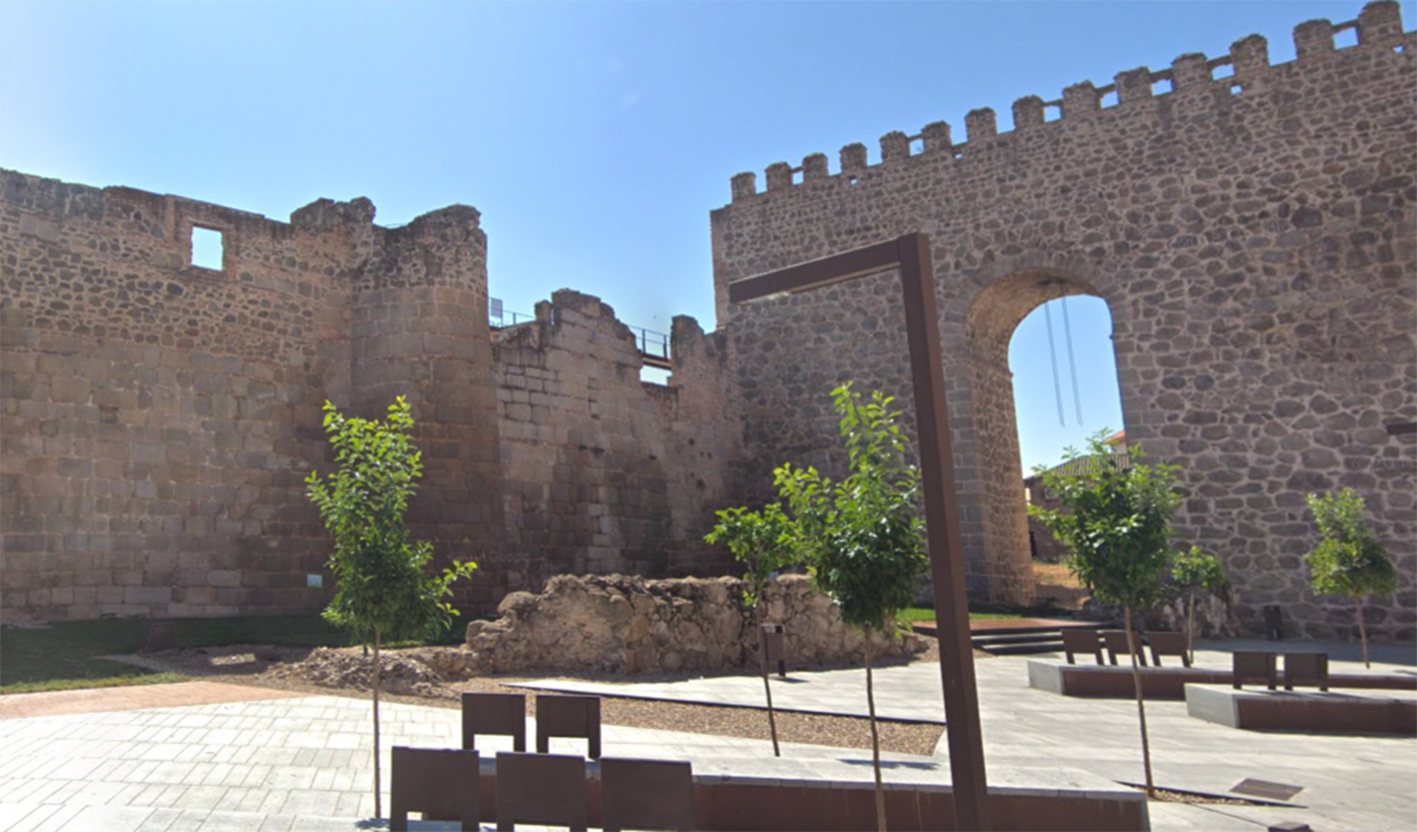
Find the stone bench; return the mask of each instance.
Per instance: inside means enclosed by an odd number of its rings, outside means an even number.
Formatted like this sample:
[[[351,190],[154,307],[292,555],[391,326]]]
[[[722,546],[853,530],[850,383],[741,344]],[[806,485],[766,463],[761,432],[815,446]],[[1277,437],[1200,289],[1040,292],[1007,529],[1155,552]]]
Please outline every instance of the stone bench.
[[[1378,733],[1417,736],[1417,696],[1407,692],[1356,691],[1352,692],[1291,691],[1259,689],[1235,689],[1227,685],[1189,684],[1184,691],[1189,716],[1231,727],[1253,730],[1282,730],[1321,733]]]

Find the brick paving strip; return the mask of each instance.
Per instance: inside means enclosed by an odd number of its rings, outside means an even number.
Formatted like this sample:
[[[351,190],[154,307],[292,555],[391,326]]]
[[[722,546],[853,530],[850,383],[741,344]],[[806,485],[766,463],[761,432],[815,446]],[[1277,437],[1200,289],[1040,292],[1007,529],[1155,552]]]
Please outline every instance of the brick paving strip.
[[[125,686],[104,688],[15,694],[0,696],[0,719],[10,719],[68,714],[122,711],[126,710],[303,697],[311,695],[306,693],[202,681],[180,683]]]

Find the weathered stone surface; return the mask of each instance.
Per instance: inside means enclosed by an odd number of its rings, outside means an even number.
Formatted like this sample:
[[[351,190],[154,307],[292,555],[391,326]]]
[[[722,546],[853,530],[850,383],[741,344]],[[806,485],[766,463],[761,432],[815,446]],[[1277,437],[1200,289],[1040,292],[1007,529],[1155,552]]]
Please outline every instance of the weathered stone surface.
[[[1125,72],[1118,106],[1098,107],[1103,91],[1086,82],[1063,92],[1060,119],[1038,124],[1037,107],[1024,103],[1020,128],[998,135],[988,113],[971,113],[967,140],[867,166],[854,152],[839,174],[758,194],[743,186],[711,217],[716,294],[736,381],[732,404],[744,426],[745,482],[767,497],[771,467],[789,461],[837,473],[843,468],[826,391],[846,380],[893,395],[908,414],[913,404],[898,280],[893,273],[743,305],[729,304],[729,282],[916,232],[930,235],[966,566],[973,596],[1020,603],[1030,601],[1029,551],[1008,346],[1016,325],[1042,302],[1073,294],[1098,295],[1109,304],[1125,426],[1127,437],[1157,462],[1179,464],[1186,500],[1176,519],[1181,544],[1198,544],[1224,559],[1234,579],[1238,617],[1255,626],[1262,605],[1282,602],[1318,632],[1331,632],[1347,601],[1313,595],[1305,568],[1279,560],[1310,550],[1315,539],[1303,494],[1350,484],[1361,491],[1404,579],[1391,610],[1407,612],[1417,569],[1417,515],[1408,496],[1417,491],[1417,434],[1389,435],[1385,425],[1417,420],[1417,118],[1410,90],[1417,75],[1417,36],[1402,31],[1397,3],[1366,5],[1359,46],[1304,52],[1295,61],[1271,67],[1263,38],[1248,37],[1232,47],[1233,76],[1214,79],[1204,56],[1182,56],[1170,71],[1171,92],[1149,95],[1158,73]],[[1382,638],[1417,639],[1417,629],[1392,616],[1373,628]]]
[[[533,670],[602,671],[631,674],[686,670],[715,670],[757,665],[758,638],[751,611],[742,606],[743,581],[735,578],[648,580],[639,577],[562,575],[551,578],[543,594],[513,593],[499,607],[501,617],[495,622],[470,622],[466,630],[467,664],[484,672],[517,672]],[[860,660],[865,645],[860,634],[840,621],[839,610],[827,597],[812,590],[806,576],[782,576],[764,593],[764,619],[785,625],[786,650],[793,666]],[[911,633],[896,641],[874,636],[877,655],[892,655],[923,650],[923,642]]]
[[[357,416],[382,416],[397,395],[411,403],[426,472],[408,515],[413,537],[433,541],[438,559],[477,559],[477,579],[457,585],[454,603],[467,612],[488,613],[509,590],[536,589],[558,572],[634,572],[655,576],[720,573],[727,555],[702,543],[714,510],[727,502],[729,466],[737,459],[738,431],[723,419],[726,344],[687,318],[675,319],[671,347],[676,372],[669,386],[643,384],[635,337],[599,299],[565,291],[541,306],[537,321],[493,334],[488,321],[486,242],[475,208],[453,205],[391,230],[374,225],[372,203],[320,200],[295,212],[289,224],[202,202],[122,188],[97,189],[0,170],[0,535],[3,620],[93,618],[101,615],[186,616],[312,611],[324,605],[333,589],[326,536],[302,484],[310,470],[332,468],[320,420],[326,400]],[[192,228],[219,229],[224,251],[220,271],[191,264]]]

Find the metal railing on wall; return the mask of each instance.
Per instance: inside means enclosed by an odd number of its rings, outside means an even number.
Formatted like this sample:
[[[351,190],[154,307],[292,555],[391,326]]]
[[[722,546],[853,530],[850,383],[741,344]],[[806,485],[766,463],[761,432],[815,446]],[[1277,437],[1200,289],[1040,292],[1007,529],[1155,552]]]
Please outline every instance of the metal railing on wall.
[[[665,333],[632,325],[626,325],[634,335],[639,352],[643,355],[668,361],[670,357],[670,336]],[[489,322],[492,327],[500,328],[536,321],[535,315],[506,310],[501,299],[489,298]]]

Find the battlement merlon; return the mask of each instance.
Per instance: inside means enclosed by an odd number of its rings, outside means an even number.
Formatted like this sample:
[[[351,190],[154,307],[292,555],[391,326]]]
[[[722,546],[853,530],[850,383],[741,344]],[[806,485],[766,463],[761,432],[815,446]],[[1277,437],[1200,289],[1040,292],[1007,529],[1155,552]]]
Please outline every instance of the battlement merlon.
[[[1013,102],[1014,132],[1041,128],[1048,124],[1092,117],[1157,97],[1153,85],[1169,81],[1172,93],[1190,94],[1221,85],[1234,92],[1263,82],[1270,68],[1267,40],[1258,34],[1234,41],[1227,55],[1209,59],[1198,52],[1178,56],[1168,69],[1153,71],[1144,66],[1117,74],[1112,83],[1098,88],[1089,80],[1066,88],[1059,100],[1046,101],[1038,96],[1025,96]],[[1335,24],[1327,20],[1311,20],[1294,27],[1292,35],[1296,51],[1295,64],[1326,59],[1335,53],[1335,34],[1356,28],[1359,44],[1348,49],[1393,48],[1410,36],[1403,29],[1400,6],[1396,0],[1376,0],[1365,5],[1356,19]],[[966,143],[952,144],[950,126],[943,121],[927,125],[914,137],[895,130],[880,138],[881,163],[887,165],[923,155],[945,153],[956,159],[968,156],[969,144],[1011,134],[999,133],[994,109],[979,108],[966,115]],[[817,152],[806,157],[799,169],[781,161],[766,167],[766,191],[758,192],[756,173],[743,171],[731,178],[731,198],[734,203],[794,187],[793,174],[802,173],[802,183],[835,178],[826,170],[826,155]],[[854,143],[840,149],[840,175],[852,179],[868,169],[865,145]],[[1114,92],[1118,99],[1115,107],[1102,108],[1102,100]],[[1229,66],[1232,74],[1216,78],[1216,69]],[[921,139],[921,151],[912,155],[910,143]],[[1046,118],[1050,109],[1058,116],[1052,123]]]

